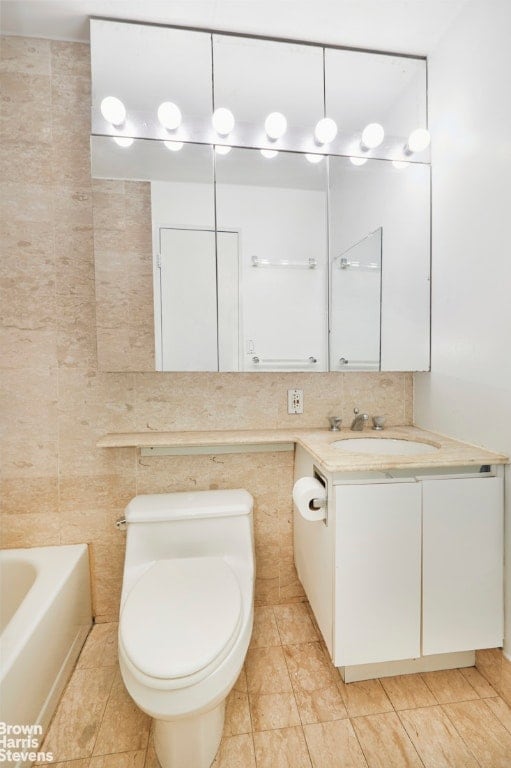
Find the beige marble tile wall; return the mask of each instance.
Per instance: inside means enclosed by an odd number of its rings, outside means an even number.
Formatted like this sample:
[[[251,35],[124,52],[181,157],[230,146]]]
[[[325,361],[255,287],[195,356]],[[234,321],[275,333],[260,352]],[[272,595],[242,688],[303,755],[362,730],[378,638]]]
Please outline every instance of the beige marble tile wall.
[[[110,181],[95,178],[92,184],[97,350],[98,370],[103,371],[154,371],[155,365],[153,317],[146,309],[153,306],[153,279],[150,184],[146,182],[126,181]]]
[[[3,254],[1,264],[3,286],[1,371],[3,404],[2,546],[16,547],[88,542],[91,546],[95,614],[99,621],[116,618],[121,584],[124,539],[113,524],[135,493],[245,486],[256,498],[257,600],[260,605],[304,599],[292,565],[292,454],[274,454],[141,459],[134,449],[96,449],[98,437],[110,431],[307,427],[326,426],[325,415],[336,412],[348,422],[354,406],[387,415],[389,424],[412,423],[412,378],[410,374],[209,374],[99,373],[97,363],[94,264],[93,194],[89,152],[90,96],[89,50],[86,45],[16,37],[1,40],[2,105],[0,120]],[[293,386],[305,390],[304,416],[287,416],[286,390]]]

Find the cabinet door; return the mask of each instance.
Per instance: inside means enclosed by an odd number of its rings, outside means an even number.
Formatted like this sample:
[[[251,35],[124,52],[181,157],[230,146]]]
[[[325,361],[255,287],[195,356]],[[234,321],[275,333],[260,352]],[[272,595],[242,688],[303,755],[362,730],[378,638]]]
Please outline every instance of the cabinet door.
[[[336,548],[334,662],[338,666],[354,665],[412,658],[420,656],[421,520],[421,496],[419,483],[380,484],[335,486],[335,536]]]
[[[501,478],[482,478],[423,480],[423,654],[426,655],[501,646],[503,637],[503,484]]]

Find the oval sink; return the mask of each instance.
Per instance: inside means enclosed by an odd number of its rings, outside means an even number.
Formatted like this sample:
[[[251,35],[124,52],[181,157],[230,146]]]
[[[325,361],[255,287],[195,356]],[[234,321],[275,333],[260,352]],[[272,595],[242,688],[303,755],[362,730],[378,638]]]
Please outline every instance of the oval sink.
[[[349,438],[335,441],[330,444],[333,448],[352,453],[375,454],[400,455],[417,455],[434,453],[438,450],[437,446],[422,442],[402,439],[378,437],[364,437],[362,438]]]

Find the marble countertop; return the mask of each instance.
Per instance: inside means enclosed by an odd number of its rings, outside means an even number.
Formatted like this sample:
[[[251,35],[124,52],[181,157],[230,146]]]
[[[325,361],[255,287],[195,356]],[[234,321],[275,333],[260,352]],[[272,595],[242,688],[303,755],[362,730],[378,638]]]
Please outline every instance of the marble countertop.
[[[300,445],[312,455],[316,463],[328,472],[386,470],[390,469],[504,464],[508,463],[508,457],[491,451],[413,426],[388,427],[380,433],[368,428],[358,433],[345,428],[336,433],[326,429],[292,430],[288,429],[174,432],[146,432],[107,434],[97,442],[97,446],[106,448],[137,447],[191,447],[267,445],[270,451],[272,444],[294,443]],[[351,438],[355,439],[364,437],[401,439],[428,443],[438,448],[435,452],[421,455],[417,454],[404,455],[364,454],[351,451],[341,451],[330,444],[336,441]]]

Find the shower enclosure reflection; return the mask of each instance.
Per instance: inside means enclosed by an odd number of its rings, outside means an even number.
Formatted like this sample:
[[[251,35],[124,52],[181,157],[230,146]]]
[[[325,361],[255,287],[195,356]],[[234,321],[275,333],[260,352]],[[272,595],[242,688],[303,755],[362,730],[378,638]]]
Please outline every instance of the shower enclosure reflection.
[[[380,226],[376,231],[369,233],[333,259],[331,265],[331,303],[330,370],[379,370],[380,363],[381,291],[382,230]]]

